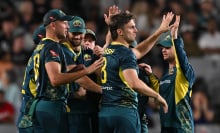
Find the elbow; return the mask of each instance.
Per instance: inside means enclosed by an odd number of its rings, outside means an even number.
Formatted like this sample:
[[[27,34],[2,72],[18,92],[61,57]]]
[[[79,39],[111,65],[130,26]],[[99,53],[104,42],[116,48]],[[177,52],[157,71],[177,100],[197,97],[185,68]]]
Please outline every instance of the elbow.
[[[134,82],[132,82],[128,84],[130,88],[131,88],[136,91],[137,91],[138,88],[136,83]]]
[[[56,87],[60,85],[59,81],[55,78],[51,79],[50,80],[50,84],[53,86],[51,87]]]

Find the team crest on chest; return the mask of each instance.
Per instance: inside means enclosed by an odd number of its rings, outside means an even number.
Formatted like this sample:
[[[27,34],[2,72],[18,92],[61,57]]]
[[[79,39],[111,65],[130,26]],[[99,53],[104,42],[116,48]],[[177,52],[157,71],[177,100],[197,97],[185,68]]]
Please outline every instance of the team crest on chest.
[[[169,75],[172,75],[174,72],[174,68],[169,68],[169,73],[168,71]]]
[[[83,58],[86,62],[87,61],[92,60],[92,59],[91,55],[87,54],[85,54]]]

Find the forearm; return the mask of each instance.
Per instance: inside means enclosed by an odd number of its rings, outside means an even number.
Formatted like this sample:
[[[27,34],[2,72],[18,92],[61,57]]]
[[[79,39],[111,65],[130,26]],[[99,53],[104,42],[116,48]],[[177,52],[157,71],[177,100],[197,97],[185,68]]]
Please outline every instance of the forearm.
[[[109,28],[108,31],[106,35],[106,40],[104,41],[106,41],[103,47],[103,49],[106,49],[108,47],[112,40],[111,41],[111,36]]]
[[[144,95],[147,96],[155,98],[157,98],[159,94],[153,90],[153,89],[146,85],[143,81],[139,80],[134,84],[136,85],[132,88],[139,93]]]
[[[181,69],[182,70],[184,75],[189,82],[190,84],[190,86],[191,88],[195,80],[195,76],[194,71],[192,67],[189,62],[188,58],[185,51],[183,47],[184,47],[184,43],[181,37],[176,38],[178,39],[174,39],[174,42],[176,54],[175,56],[177,61],[175,62],[179,64],[176,65],[179,65]]]
[[[138,59],[139,59],[149,52],[155,44],[157,40],[162,33],[160,30],[157,30],[157,31],[153,33],[153,34],[143,41],[138,44],[136,48],[135,46],[136,51],[135,54],[137,58]]]
[[[87,90],[94,91],[92,92],[102,93],[102,91],[101,86],[97,84],[89,78],[86,76],[83,77],[75,81],[77,83],[82,87],[86,89]]]
[[[54,76],[54,77],[50,79],[50,81],[53,86],[57,86],[73,82],[78,79],[86,75],[87,73],[88,72],[84,69],[85,70],[80,70],[76,72],[70,73],[60,73],[55,75],[57,76]]]

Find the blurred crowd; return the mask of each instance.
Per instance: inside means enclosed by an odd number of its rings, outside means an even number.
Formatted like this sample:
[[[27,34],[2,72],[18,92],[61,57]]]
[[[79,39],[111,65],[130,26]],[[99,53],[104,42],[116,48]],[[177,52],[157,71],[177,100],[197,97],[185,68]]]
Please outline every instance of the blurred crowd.
[[[128,10],[136,15],[136,24],[138,31],[137,41],[140,42],[154,32],[157,27],[159,27],[163,14],[170,11],[181,15],[180,33],[184,40],[185,44],[185,49],[190,60],[191,59],[196,59],[200,60],[205,59],[212,60],[214,64],[219,64],[220,50],[220,22],[218,15],[220,12],[220,0],[82,0],[78,1],[74,0],[1,0],[0,9],[0,90],[4,90],[0,94],[0,124],[5,122],[12,123],[16,119],[20,104],[20,92],[26,64],[35,46],[32,40],[32,33],[35,28],[42,23],[43,16],[49,9],[58,8],[70,15],[76,15],[82,17],[86,22],[86,27],[91,29],[96,32],[97,38],[97,44],[101,46],[104,44],[105,36],[107,32],[107,25],[105,24],[103,14],[107,12],[110,5],[117,5],[122,10]],[[217,93],[215,90],[220,89],[220,83],[216,81],[216,85],[213,87],[207,78],[203,76],[199,76],[193,88],[192,100],[192,104],[194,112],[194,119],[196,124],[220,123],[220,102],[216,102],[212,94]],[[150,53],[145,56],[144,61],[152,66],[153,70],[159,77],[163,70],[162,62],[157,57],[161,56],[160,52],[157,48],[153,48]],[[4,102],[12,105],[14,110],[9,112],[9,116],[13,116],[13,120],[4,120],[5,114],[1,113],[3,109]],[[208,76],[215,80],[216,75],[220,74],[220,70],[216,69],[215,75]],[[153,119],[149,118],[151,123],[153,123]],[[2,94],[5,98],[1,97]]]

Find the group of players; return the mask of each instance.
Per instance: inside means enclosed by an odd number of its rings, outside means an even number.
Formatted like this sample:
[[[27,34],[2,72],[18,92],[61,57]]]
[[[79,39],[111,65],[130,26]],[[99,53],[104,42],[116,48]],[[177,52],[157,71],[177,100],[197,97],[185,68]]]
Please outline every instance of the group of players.
[[[18,128],[20,133],[32,132],[41,133],[126,133],[144,133],[148,132],[145,120],[141,119],[144,117],[143,111],[138,113],[139,108],[144,110],[138,100],[141,96],[145,96],[153,97],[161,106],[160,114],[161,118],[161,132],[167,132],[171,133],[180,132],[193,132],[192,114],[190,106],[190,94],[192,85],[194,81],[194,74],[183,49],[183,43],[180,37],[177,36],[180,18],[177,14],[174,25],[169,25],[173,19],[174,13],[170,12],[164,15],[160,26],[153,34],[136,46],[131,48],[131,44],[135,42],[136,34],[138,30],[135,26],[134,16],[129,11],[121,12],[117,6],[110,6],[108,15],[104,15],[106,24],[109,26],[109,31],[106,36],[106,43],[103,48],[95,44],[96,36],[92,30],[86,29],[84,20],[78,16],[69,16],[58,9],[53,9],[47,12],[43,19],[43,24],[37,28],[33,34],[33,39],[36,45],[36,47],[27,65],[25,73],[22,91],[22,100],[21,113],[17,123]],[[168,71],[162,79],[163,81],[159,81],[153,74],[150,66],[144,63],[137,65],[137,60],[146,55],[155,44],[161,34],[171,30],[171,35],[163,39],[159,44],[162,49],[164,60],[168,61]],[[144,78],[140,79],[138,74],[139,70],[145,77],[149,78],[146,85]],[[151,89],[147,84],[151,85]]]

